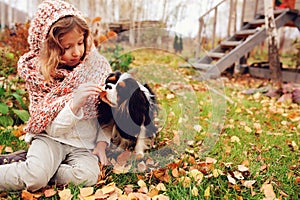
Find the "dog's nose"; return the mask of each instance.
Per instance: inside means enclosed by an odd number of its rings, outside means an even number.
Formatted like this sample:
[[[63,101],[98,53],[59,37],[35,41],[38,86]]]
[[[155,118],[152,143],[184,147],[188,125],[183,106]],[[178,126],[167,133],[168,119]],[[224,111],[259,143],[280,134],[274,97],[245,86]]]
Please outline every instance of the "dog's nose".
[[[112,89],[112,86],[107,84],[105,86],[105,90],[110,89]]]

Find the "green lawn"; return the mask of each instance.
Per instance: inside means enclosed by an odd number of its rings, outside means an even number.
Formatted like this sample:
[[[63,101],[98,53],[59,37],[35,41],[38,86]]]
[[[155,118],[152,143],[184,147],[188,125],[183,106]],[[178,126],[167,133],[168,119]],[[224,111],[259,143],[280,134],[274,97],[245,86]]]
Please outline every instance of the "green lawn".
[[[176,55],[160,52],[148,51],[132,52],[135,59],[132,65],[137,76],[142,80],[147,80],[157,95],[161,110],[158,122],[161,129],[156,142],[156,147],[165,151],[156,151],[150,156],[143,159],[146,168],[145,172],[141,170],[141,161],[136,161],[137,166],[134,170],[143,172],[135,173],[116,173],[116,168],[103,168],[103,180],[93,188],[95,192],[111,183],[115,183],[109,195],[123,194],[123,199],[136,199],[140,195],[145,195],[154,199],[214,199],[300,199],[300,193],[300,136],[300,106],[289,102],[278,103],[276,99],[270,98],[261,93],[256,93],[249,95],[242,93],[247,89],[260,87],[271,83],[266,80],[255,79],[246,75],[228,79],[224,78],[220,81],[200,82],[192,79],[196,72],[189,69],[181,69],[177,67],[183,60]],[[14,128],[0,128],[0,143],[3,154],[6,147],[12,147],[14,151],[21,148],[27,148],[26,144],[11,133]],[[61,192],[69,188],[73,195],[73,199],[77,199],[81,187],[71,185],[65,188],[50,187]],[[20,199],[21,192],[1,193],[0,198],[9,199]],[[44,197],[45,193],[41,191],[38,198],[45,199],[59,199],[58,193],[48,198]],[[157,167],[146,162],[152,159],[158,163]],[[95,194],[85,198],[83,199],[93,199]]]

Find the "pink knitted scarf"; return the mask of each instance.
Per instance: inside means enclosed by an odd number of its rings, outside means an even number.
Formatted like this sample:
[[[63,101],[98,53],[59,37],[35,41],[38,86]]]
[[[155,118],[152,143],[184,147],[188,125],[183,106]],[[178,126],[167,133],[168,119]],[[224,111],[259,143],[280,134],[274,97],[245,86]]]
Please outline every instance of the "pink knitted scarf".
[[[90,51],[83,62],[76,67],[72,72],[65,69],[58,69],[54,77],[54,81],[50,83],[45,82],[44,78],[40,72],[37,60],[40,52],[40,48],[43,42],[46,38],[51,25],[61,18],[67,16],[77,16],[82,17],[80,13],[71,5],[63,1],[57,0],[46,0],[39,6],[35,16],[31,22],[29,33],[28,41],[30,45],[30,51],[22,56],[18,63],[18,74],[25,80],[27,89],[29,94],[30,102],[29,110],[30,114],[30,118],[25,128],[25,131],[31,133],[41,133],[53,120],[65,105],[72,97],[72,93],[79,85],[79,84],[91,81],[100,85],[104,83],[105,79],[111,71],[110,65],[104,57],[99,54],[95,48]],[[91,96],[83,108],[84,115],[84,119],[97,117],[97,110],[98,96]]]

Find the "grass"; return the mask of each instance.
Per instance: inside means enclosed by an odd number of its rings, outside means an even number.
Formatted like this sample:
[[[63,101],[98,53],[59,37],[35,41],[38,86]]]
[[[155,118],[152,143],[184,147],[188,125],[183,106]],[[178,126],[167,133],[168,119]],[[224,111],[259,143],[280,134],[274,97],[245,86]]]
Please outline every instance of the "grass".
[[[223,80],[224,87],[222,92],[227,98],[226,106],[220,100],[220,96],[214,97],[213,91],[209,90],[208,85],[215,86],[219,83],[209,83],[193,81],[192,76],[196,74],[193,70],[176,68],[180,63],[185,62],[179,56],[165,52],[156,52],[152,50],[150,51],[133,52],[135,59],[132,66],[135,70],[137,76],[142,80],[147,80],[156,93],[161,106],[162,113],[160,125],[162,129],[156,142],[164,143],[167,139],[174,142],[174,138],[178,133],[182,137],[180,142],[195,141],[194,145],[186,146],[182,149],[175,149],[179,154],[171,161],[175,163],[173,167],[165,166],[169,175],[168,179],[164,181],[157,177],[152,173],[140,173],[115,174],[110,171],[107,175],[106,182],[115,182],[118,188],[122,189],[131,183],[135,189],[140,188],[137,184],[139,179],[143,179],[149,188],[161,182],[166,186],[166,191],[162,193],[174,199],[264,199],[266,191],[262,189],[264,184],[271,184],[276,197],[280,199],[300,199],[300,186],[296,179],[300,177],[300,154],[299,150],[300,144],[299,136],[300,128],[299,124],[300,106],[289,102],[279,103],[261,94],[246,95],[242,92],[247,89],[269,84],[266,80],[256,79],[246,76]],[[13,147],[13,151],[27,146],[12,134],[12,129],[1,129],[0,136],[1,145]],[[244,179],[236,179],[236,185],[229,182],[228,175],[237,172],[239,164],[250,168],[242,174]],[[189,174],[194,168],[202,172],[203,177],[201,181],[189,178]],[[218,130],[219,125],[214,126],[215,122],[221,122],[225,121],[219,136],[214,138],[208,134]],[[20,199],[20,194],[15,192],[6,194],[6,199]],[[209,137],[207,150],[203,156],[197,152],[203,150],[203,141]],[[215,159],[217,163],[202,164],[206,157]],[[71,185],[70,187],[74,195],[78,194],[80,187]],[[256,181],[251,187],[245,187],[244,181]],[[176,176],[174,171],[179,169],[180,175]],[[195,125],[200,125],[201,129],[195,130]],[[51,199],[59,199],[57,195]],[[156,65],[154,61],[160,61]],[[191,92],[187,86],[191,86]],[[226,115],[222,113],[225,109]]]

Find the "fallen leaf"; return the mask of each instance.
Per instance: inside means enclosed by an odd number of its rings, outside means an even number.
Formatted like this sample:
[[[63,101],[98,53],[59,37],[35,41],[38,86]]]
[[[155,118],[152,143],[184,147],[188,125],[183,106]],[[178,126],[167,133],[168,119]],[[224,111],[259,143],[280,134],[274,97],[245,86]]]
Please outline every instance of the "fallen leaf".
[[[137,168],[138,166],[138,171],[141,172],[145,172],[147,168],[146,163],[145,165],[144,161],[140,162],[139,161]]]
[[[170,198],[168,196],[161,194],[158,195],[153,197],[152,200],[169,200]]]
[[[156,187],[157,190],[160,191],[167,191],[166,187],[163,183],[159,183]]]
[[[84,188],[80,188],[80,194],[82,197],[86,197],[92,195],[94,192],[94,188],[92,187],[86,187]]]
[[[57,192],[55,189],[51,188],[52,189],[48,189],[44,191],[44,194],[46,198],[48,198],[54,196]]]
[[[23,200],[35,200],[35,199],[32,193],[31,193],[26,190],[22,190],[22,194],[21,195]]]
[[[238,169],[240,172],[244,172],[249,171],[249,168],[243,165],[238,165]]]
[[[192,189],[192,196],[199,196],[199,192],[197,187],[194,186]]]
[[[248,180],[243,182],[242,181],[243,186],[248,187],[246,188],[251,188],[252,186],[256,181],[257,180]]]
[[[183,187],[186,188],[190,187],[191,183],[191,178],[189,177],[181,177],[179,180]]]
[[[202,172],[201,173],[198,169],[194,169],[189,172],[189,176],[194,179],[194,180],[198,182],[198,181],[201,182],[204,176]]]
[[[101,189],[97,189],[99,190],[96,190],[95,195],[94,194],[95,199],[107,199],[109,196],[109,194],[103,194],[103,191]]]
[[[117,158],[117,162],[120,166],[124,166],[130,158],[132,153],[129,151],[125,151],[121,153]]]
[[[153,171],[154,176],[160,180],[165,182],[169,182],[171,177],[170,177],[166,168],[161,168]]]
[[[230,139],[232,143],[236,143],[240,144],[240,139],[236,136],[232,136],[231,139]]]
[[[71,190],[69,189],[65,189],[63,190],[58,192],[59,196],[61,200],[71,200],[73,196],[71,193]]]
[[[152,198],[153,197],[158,195],[159,194],[159,190],[156,188],[152,188],[147,194],[148,196]]]
[[[147,187],[146,183],[142,180],[139,180],[137,183],[139,187]]]
[[[265,196],[266,197],[262,199],[266,200],[272,200],[276,198],[276,195],[273,189],[273,188],[272,184],[264,183],[261,188],[260,191],[264,191],[263,192]]]
[[[115,191],[116,185],[115,187],[115,183],[111,183],[101,188],[102,191],[104,195],[107,194],[109,194]]]
[[[204,196],[207,200],[210,196],[210,186],[209,186],[205,189],[204,194]]]
[[[235,185],[236,184],[236,180],[229,174],[227,176],[228,181],[232,184]]]

